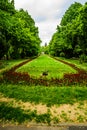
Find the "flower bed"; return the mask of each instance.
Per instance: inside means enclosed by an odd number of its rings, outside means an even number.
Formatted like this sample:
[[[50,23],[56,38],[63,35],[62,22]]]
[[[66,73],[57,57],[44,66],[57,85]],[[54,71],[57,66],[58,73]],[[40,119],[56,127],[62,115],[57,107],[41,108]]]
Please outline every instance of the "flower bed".
[[[3,78],[5,81],[17,84],[18,83],[24,83],[38,85],[44,85],[46,86],[55,85],[53,84],[58,85],[67,85],[82,84],[87,85],[87,72],[85,72],[85,71],[78,68],[73,64],[57,59],[55,60],[57,60],[64,63],[65,64],[69,65],[70,66],[76,70],[77,70],[77,73],[76,74],[72,74],[70,73],[64,74],[63,78],[62,79],[54,78],[48,79],[45,77],[35,78],[31,77],[28,73],[25,73],[15,72],[16,69],[25,64],[28,62],[32,61],[30,60],[28,60],[17,65],[12,68],[8,71],[7,71],[3,74]]]
[[[63,80],[64,82],[65,83],[69,85],[71,84],[82,83],[87,85],[87,72],[86,71],[81,69],[77,67],[73,64],[59,59],[55,58],[57,60],[63,63],[68,65],[77,71],[77,73],[75,74],[64,74]]]

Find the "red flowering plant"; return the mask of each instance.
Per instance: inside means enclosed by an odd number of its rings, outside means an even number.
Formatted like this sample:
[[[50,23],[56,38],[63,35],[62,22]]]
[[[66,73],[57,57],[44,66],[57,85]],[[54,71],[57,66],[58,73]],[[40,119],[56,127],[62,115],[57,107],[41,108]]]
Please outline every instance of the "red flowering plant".
[[[63,79],[58,81],[59,80],[56,80],[60,83],[61,81],[63,84],[70,85],[82,83],[86,85],[87,85],[87,72],[86,71],[79,68],[74,65],[75,64],[69,63],[68,62],[55,58],[57,60],[67,65],[68,65],[77,71],[77,73],[75,74],[69,74],[71,73],[64,74],[64,75]]]
[[[64,74],[63,78],[62,79],[56,78],[47,79],[45,76],[45,78],[41,78],[40,76],[40,78],[36,78],[32,77],[27,73],[15,72],[16,69],[30,61],[32,60],[28,60],[26,61],[25,61],[15,66],[9,70],[5,72],[4,71],[3,78],[4,80],[12,83],[25,83],[37,85],[43,85],[47,86],[54,85],[61,85],[59,86],[68,85],[79,84],[83,84],[87,85],[87,72],[78,68],[74,65],[70,63],[60,60],[59,61],[63,62],[63,63],[68,65],[75,69],[77,72],[76,74],[72,74],[68,73]]]

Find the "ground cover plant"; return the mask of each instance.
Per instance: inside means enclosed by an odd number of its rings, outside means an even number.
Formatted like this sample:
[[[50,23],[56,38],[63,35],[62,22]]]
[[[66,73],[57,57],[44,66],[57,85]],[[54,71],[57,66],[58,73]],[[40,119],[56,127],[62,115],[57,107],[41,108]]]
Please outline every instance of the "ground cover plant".
[[[83,66],[82,68],[78,68],[78,67],[77,63],[76,65],[71,62],[67,62],[66,60],[63,60],[59,58],[54,58],[57,60],[65,64],[70,66],[78,72],[75,74],[71,74],[73,73],[67,74],[68,73],[64,74],[64,81],[68,83],[68,84],[75,83],[82,83],[87,85],[87,70],[83,69]]]
[[[17,100],[21,100],[25,102],[33,102],[37,104],[40,103],[47,104],[45,105],[49,106],[57,104],[72,104],[81,100],[83,100],[81,101],[87,100],[87,88],[85,87],[78,87],[80,86],[72,87],[74,86],[68,87],[67,86],[63,87],[54,86],[52,87],[53,86],[49,87],[39,86],[34,87],[36,86],[20,85],[13,85],[12,87],[12,84],[1,84],[0,87],[0,92],[4,94],[4,96],[11,98],[15,98]]]
[[[61,59],[67,62],[69,62],[75,65],[79,68],[84,69],[86,72],[87,70],[87,62],[81,62],[78,58],[76,59],[70,58],[72,59],[67,59],[63,57],[59,57],[61,58],[57,57],[55,58]]]
[[[15,70],[20,67],[27,63],[28,62],[35,58],[35,57],[32,58],[25,60],[24,60],[18,64],[14,65],[16,64],[13,62],[14,66],[13,65],[5,68],[5,70],[2,71],[3,77],[0,77],[0,83],[2,81],[3,82],[5,80],[11,81],[15,83],[18,81],[20,80],[18,79],[23,80],[25,79],[25,81],[27,76],[29,79],[29,75],[26,73],[21,74],[23,73],[16,73]],[[8,69],[6,70],[6,68],[10,68]],[[17,60],[16,62],[18,63]]]
[[[21,85],[4,84],[0,84],[0,122],[4,124],[11,122],[11,123],[15,124],[19,124],[23,123],[27,125],[31,122],[34,123],[44,123],[49,125],[54,124],[66,122],[70,123],[72,122],[77,123],[75,122],[82,123],[87,121],[87,116],[86,118],[87,112],[87,87],[81,87],[77,86],[73,87],[74,86],[69,87],[65,86],[65,87],[52,86],[54,87],[36,86],[38,87],[34,86],[25,85],[27,86]]]
[[[42,55],[35,59],[33,61],[29,60],[22,63],[16,66],[15,66],[8,71],[6,71],[3,75],[3,80],[4,80],[11,83],[24,83],[38,85],[43,85],[47,86],[54,85],[72,85],[76,84],[87,85],[87,72],[84,70],[79,68],[75,65],[70,63],[63,60],[58,59],[56,58],[54,59],[46,55]],[[33,74],[33,76],[30,74],[32,71],[34,75]],[[52,77],[50,76],[54,74],[54,77]],[[35,75],[37,75],[40,77],[34,76]],[[64,70],[65,68],[65,72]],[[32,62],[29,62],[30,61]],[[27,63],[28,62],[30,63]],[[56,71],[57,70],[59,71]]]
[[[76,73],[76,71],[70,67],[64,64],[61,64],[63,63],[57,61],[46,55],[42,55],[40,56],[36,59],[31,62],[30,62],[27,64],[26,64],[23,66],[17,69],[17,72],[28,72],[29,74],[30,75],[34,77],[39,77],[43,76],[43,72],[47,72],[48,75],[45,77],[50,78],[62,78],[64,73]]]
[[[22,62],[26,60],[20,59],[16,60],[0,60],[0,75],[3,71],[8,70],[14,66],[17,65]]]
[[[22,124],[20,123],[28,124],[29,122],[36,123],[45,123],[49,125],[52,124],[56,124],[60,122],[75,122],[82,123],[87,121],[87,116],[86,118],[87,112],[87,91],[86,82],[87,78],[85,78],[87,72],[81,69],[80,69],[75,65],[71,63],[67,62],[63,60],[55,59],[51,58],[46,55],[41,55],[43,56],[38,57],[38,60],[42,60],[42,59],[47,62],[50,58],[52,60],[51,65],[56,65],[54,64],[58,62],[60,69],[62,65],[65,66],[66,64],[67,68],[69,65],[71,68],[71,70],[75,70],[76,71],[72,73],[65,73],[63,77],[61,78],[52,78],[50,79],[43,75],[42,74],[40,78],[37,77],[36,79],[31,77],[31,75],[27,72],[19,72],[15,71],[19,68],[24,67],[26,66],[27,68],[30,63],[36,62],[36,66],[37,64],[38,66],[37,59],[31,60],[33,59],[29,59],[19,63],[13,66],[8,66],[11,68],[3,73],[3,79],[0,85],[0,122],[5,124],[10,122],[14,124]],[[40,73],[46,72],[46,65],[44,65],[45,67],[44,71]],[[78,82],[75,84],[76,80]],[[84,77],[83,79],[83,75],[84,73]],[[61,85],[62,87],[59,86]],[[48,87],[45,86],[50,86]]]
[[[18,125],[22,124],[26,125],[30,127],[32,125],[28,123],[44,123],[49,125],[53,124],[63,123],[67,122],[68,123],[87,123],[87,63],[82,63],[87,61],[87,35],[86,37],[87,31],[87,3],[81,4],[76,2],[71,5],[66,11],[60,23],[57,27],[56,31],[54,34],[48,46],[46,42],[44,47],[40,47],[41,39],[39,38],[39,34],[38,27],[35,26],[35,22],[32,18],[28,13],[28,11],[24,11],[23,9],[17,10],[15,8],[14,0],[2,0],[0,2],[0,63],[0,126],[7,124],[7,125],[12,124]],[[55,56],[69,58],[76,58],[80,59],[80,63],[76,60],[65,59],[50,57]],[[40,53],[41,51],[47,54],[50,54],[50,56],[45,55],[38,56]],[[26,58],[30,58],[26,60],[8,60],[11,59]],[[37,56],[39,57],[36,59],[29,59],[34,56]],[[6,60],[1,60],[2,59],[8,59]]]
[[[3,77],[4,73],[7,73],[15,71],[16,68],[19,67],[24,64],[28,62],[29,60],[30,62],[30,59],[26,60],[21,60],[23,59],[19,60],[5,60],[7,61],[1,60],[0,63],[0,68],[1,66],[0,71],[0,82],[3,82],[7,79]],[[12,77],[12,79],[15,79],[15,74],[13,78],[12,76],[12,73],[10,73],[10,76],[8,73],[7,78]],[[10,79],[9,78],[9,80],[10,80]]]

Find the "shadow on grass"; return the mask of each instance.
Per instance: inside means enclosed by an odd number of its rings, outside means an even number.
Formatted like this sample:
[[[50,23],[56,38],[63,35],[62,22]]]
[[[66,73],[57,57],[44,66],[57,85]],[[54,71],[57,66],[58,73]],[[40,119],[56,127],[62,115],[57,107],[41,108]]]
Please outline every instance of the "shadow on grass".
[[[2,102],[1,104],[0,102],[0,119],[4,121],[9,120],[7,121],[12,121],[12,120],[19,123],[23,123],[25,120],[32,121],[33,117],[37,116],[36,115],[36,113],[35,112],[31,112],[28,114],[25,113],[20,107],[14,108],[10,106],[8,106],[8,104]]]
[[[25,122],[26,121],[30,122],[30,121],[34,120],[38,123],[45,123],[50,124],[51,120],[51,115],[50,115],[48,111],[47,113],[38,115],[37,112],[38,111],[33,110],[35,111],[27,110],[29,111],[25,111],[19,107],[15,108],[13,108],[12,106],[8,106],[10,105],[3,102],[1,103],[0,104],[0,120],[3,121],[11,121],[18,122],[20,124]]]

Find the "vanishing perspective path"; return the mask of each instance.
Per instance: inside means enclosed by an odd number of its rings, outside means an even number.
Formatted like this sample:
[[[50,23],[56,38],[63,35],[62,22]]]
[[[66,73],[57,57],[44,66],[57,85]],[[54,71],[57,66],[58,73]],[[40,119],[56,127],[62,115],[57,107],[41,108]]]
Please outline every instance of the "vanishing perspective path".
[[[31,61],[35,63],[33,63],[33,67],[32,68],[32,64],[30,68],[28,62],[32,60],[29,60],[20,64],[16,66],[15,66],[8,71],[4,73],[4,79],[11,82],[16,83],[18,83],[22,81],[30,84],[50,86],[51,85],[68,85],[80,83],[85,83],[86,85],[87,81],[87,72],[79,68],[75,65],[59,59],[48,57],[50,56],[44,55],[43,57],[43,55],[38,57],[33,61]],[[21,70],[23,71],[14,71],[19,68],[25,64],[27,63],[27,66],[23,69]],[[51,64],[50,61],[52,61],[53,59],[52,67],[55,67],[56,66],[56,68],[51,68]],[[63,77],[61,78],[58,76],[61,75],[60,72],[62,73]],[[44,73],[46,74],[45,79],[44,77]],[[53,61],[57,60],[58,62],[58,63]],[[62,65],[59,66],[56,64],[60,64],[61,64]],[[30,71],[33,75],[32,77],[30,73]],[[43,65],[45,61],[45,65],[43,67]],[[67,66],[67,69],[64,68]],[[69,71],[72,69],[73,70],[73,71],[72,71]],[[75,72],[77,73],[73,72],[75,73],[72,72],[74,71],[77,71]],[[61,62],[64,63],[62,64],[61,63]],[[63,69],[62,67],[63,64],[63,66]],[[27,71],[24,71],[25,70]]]
[[[58,79],[56,78],[52,79],[40,78],[33,79],[28,73],[29,71],[27,70],[30,66],[30,63],[24,62],[12,68],[3,76],[4,80],[7,80],[7,82],[2,83],[0,87],[0,91],[1,93],[0,98],[1,102],[0,107],[0,117],[2,125],[2,127],[0,127],[0,130],[20,130],[18,129],[27,130],[76,130],[87,130],[87,123],[86,125],[87,119],[86,115],[87,111],[87,86],[86,88],[84,84],[84,90],[81,86],[73,87],[72,84],[77,81],[77,83],[82,81],[86,81],[83,83],[86,84],[87,82],[87,73],[85,72],[80,71],[80,69],[74,65],[64,61],[59,62],[53,59],[48,56],[47,55],[44,59],[49,62],[52,60],[53,68],[57,65],[57,68],[55,69],[55,73],[60,71],[62,74],[62,66],[63,64],[65,70],[65,64],[77,70],[77,73],[76,70],[73,74],[72,70],[69,75],[66,71],[66,73],[62,79]],[[80,126],[70,125],[59,125],[59,123],[64,123],[62,122],[67,123],[71,122],[81,124],[79,123],[84,123],[84,124]],[[26,125],[24,126],[8,126],[10,125],[10,121],[14,121],[12,125],[15,125],[17,120],[18,125]],[[26,68],[27,72],[23,72],[25,69],[17,71],[16,70],[19,66],[19,68],[22,66]],[[38,67],[38,63],[40,65],[37,61],[37,59],[35,59],[33,64],[35,64],[33,68]],[[38,126],[39,122],[50,126]],[[31,126],[30,124],[28,125],[30,118],[30,122],[31,124],[34,120],[36,124]],[[69,83],[72,83],[70,87],[70,85],[63,84],[67,82],[65,81],[69,81]],[[43,61],[43,57],[39,57],[39,60]],[[51,67],[47,66],[49,70],[53,69]],[[38,84],[42,85],[44,86],[38,86]],[[48,85],[51,87],[46,87],[46,85]],[[62,87],[59,86],[60,82]],[[80,77],[84,75],[84,78]],[[27,82],[21,82],[25,80]],[[35,86],[31,85],[35,83]],[[8,123],[6,127],[5,123]],[[62,62],[64,63],[59,63]],[[24,124],[21,123],[23,122]],[[27,126],[29,127],[24,127]]]

